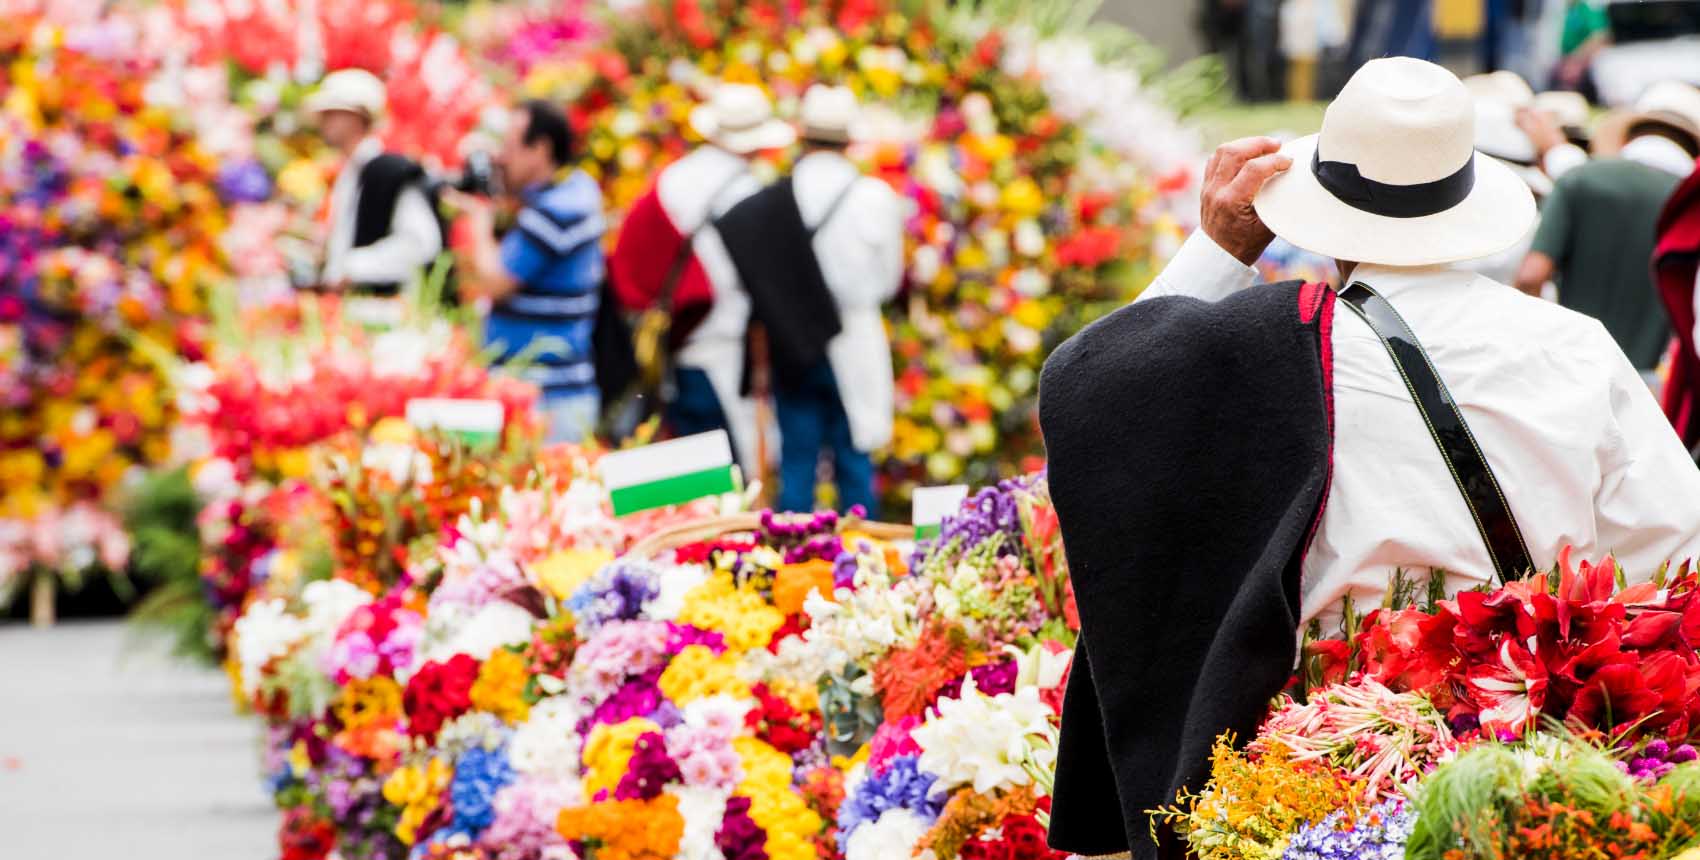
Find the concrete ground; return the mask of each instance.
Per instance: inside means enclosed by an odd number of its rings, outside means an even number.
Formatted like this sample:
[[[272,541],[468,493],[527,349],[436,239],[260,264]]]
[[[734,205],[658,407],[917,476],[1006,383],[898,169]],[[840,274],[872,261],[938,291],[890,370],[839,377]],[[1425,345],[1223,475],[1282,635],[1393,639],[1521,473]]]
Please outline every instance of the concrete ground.
[[[275,829],[279,819],[259,781],[259,721],[234,714],[225,676],[215,670],[183,665],[140,642],[119,621],[72,621],[44,631],[0,621],[0,858],[11,860],[262,860],[276,856]]]

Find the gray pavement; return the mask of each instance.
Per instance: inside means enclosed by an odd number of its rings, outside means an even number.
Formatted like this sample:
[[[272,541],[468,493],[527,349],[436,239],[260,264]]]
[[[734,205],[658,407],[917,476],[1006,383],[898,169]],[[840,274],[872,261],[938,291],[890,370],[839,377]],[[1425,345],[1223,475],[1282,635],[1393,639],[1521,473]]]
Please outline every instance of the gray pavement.
[[[234,713],[225,677],[219,671],[184,665],[137,641],[118,621],[69,622],[44,631],[0,620],[0,859],[19,860],[266,860],[275,856],[275,829],[279,820],[259,780],[260,723]]]

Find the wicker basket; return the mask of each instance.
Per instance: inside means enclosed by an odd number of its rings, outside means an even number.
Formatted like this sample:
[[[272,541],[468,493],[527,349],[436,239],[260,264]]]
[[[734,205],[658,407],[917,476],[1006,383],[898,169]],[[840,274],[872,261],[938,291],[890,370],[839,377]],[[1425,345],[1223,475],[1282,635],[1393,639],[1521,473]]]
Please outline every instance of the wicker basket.
[[[654,533],[633,545],[625,555],[638,559],[650,558],[660,553],[690,544],[714,539],[726,535],[741,532],[754,532],[760,529],[761,517],[760,513],[740,513],[706,518],[674,526]],[[869,521],[844,515],[838,520],[837,533],[860,532],[879,540],[892,541],[913,539],[915,527],[897,524]]]

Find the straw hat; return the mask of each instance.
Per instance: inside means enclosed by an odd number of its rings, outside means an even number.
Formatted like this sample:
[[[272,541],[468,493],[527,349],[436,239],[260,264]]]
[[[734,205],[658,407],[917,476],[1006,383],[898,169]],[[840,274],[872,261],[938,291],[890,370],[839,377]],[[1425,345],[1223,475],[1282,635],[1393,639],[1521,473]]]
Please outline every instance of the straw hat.
[[[1472,75],[1464,78],[1462,82],[1472,97],[1478,100],[1486,99],[1499,102],[1514,108],[1526,106],[1533,102],[1535,95],[1531,87],[1519,74],[1506,70]]]
[[[851,127],[856,118],[859,108],[855,94],[847,87],[815,84],[804,93],[799,113],[799,120],[802,128],[801,135],[804,139],[835,144],[847,143],[851,137]]]
[[[1687,147],[1691,154],[1700,153],[1700,89],[1680,81],[1668,80],[1653,85],[1635,102],[1633,117],[1629,121],[1630,129],[1647,124],[1656,124],[1685,135],[1691,143]]]
[[[386,87],[381,80],[371,73],[362,69],[343,69],[331,73],[324,78],[318,87],[304,102],[304,109],[311,114],[319,114],[327,111],[340,110],[359,114],[371,121],[383,113],[387,99]]]
[[[764,90],[757,86],[745,84],[721,84],[715,88],[708,103],[694,108],[689,117],[690,126],[705,139],[731,152],[745,154],[788,146],[795,140],[795,133],[790,125],[774,117],[772,104]]]
[[[1419,266],[1479,258],[1500,252],[1525,238],[1535,219],[1535,203],[1529,188],[1504,163],[1475,154],[1475,107],[1469,91],[1455,75],[1438,65],[1411,58],[1386,58],[1368,62],[1354,75],[1326,111],[1321,132],[1289,142],[1281,151],[1293,159],[1293,168],[1267,182],[1253,201],[1258,215],[1275,234],[1304,249],[1341,260],[1399,266]]]
[[[1513,108],[1495,101],[1479,99],[1475,102],[1475,147],[1478,153],[1504,162],[1530,189],[1537,197],[1543,197],[1552,192],[1552,181],[1536,164],[1537,156],[1533,142],[1516,124],[1516,115]]]

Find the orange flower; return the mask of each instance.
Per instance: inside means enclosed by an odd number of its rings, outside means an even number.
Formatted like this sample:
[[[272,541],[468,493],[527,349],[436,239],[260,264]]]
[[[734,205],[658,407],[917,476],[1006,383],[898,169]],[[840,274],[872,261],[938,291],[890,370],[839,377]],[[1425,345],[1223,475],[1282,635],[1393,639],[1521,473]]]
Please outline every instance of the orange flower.
[[[600,860],[670,860],[678,850],[685,825],[675,795],[662,794],[651,800],[625,800],[604,802],[562,810],[557,819],[557,830],[567,841],[582,841],[594,847],[594,856]]]
[[[805,601],[811,590],[817,591],[828,600],[832,600],[834,588],[833,563],[819,558],[795,564],[783,565],[776,574],[773,585],[773,601],[775,606],[788,617],[801,612]]]

